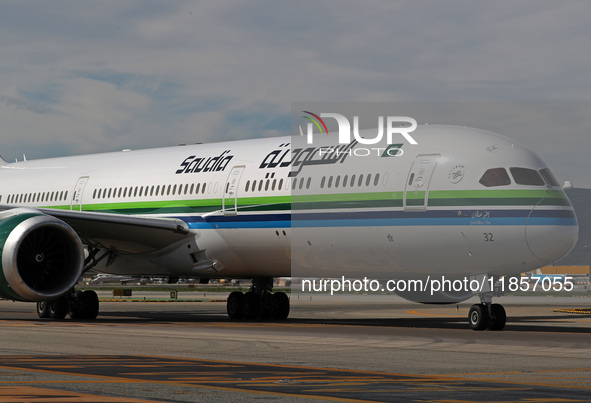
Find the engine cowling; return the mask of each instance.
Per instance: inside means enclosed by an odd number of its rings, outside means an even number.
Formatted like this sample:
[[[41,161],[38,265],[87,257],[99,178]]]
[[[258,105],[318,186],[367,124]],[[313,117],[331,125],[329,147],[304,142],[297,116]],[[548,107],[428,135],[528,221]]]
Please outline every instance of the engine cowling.
[[[84,265],[84,252],[80,239],[75,231],[66,223],[54,217],[40,213],[39,211],[26,209],[13,209],[0,214],[0,252],[1,256],[0,285],[0,297],[13,300],[38,302],[55,299],[64,294],[74,286],[81,276]]]

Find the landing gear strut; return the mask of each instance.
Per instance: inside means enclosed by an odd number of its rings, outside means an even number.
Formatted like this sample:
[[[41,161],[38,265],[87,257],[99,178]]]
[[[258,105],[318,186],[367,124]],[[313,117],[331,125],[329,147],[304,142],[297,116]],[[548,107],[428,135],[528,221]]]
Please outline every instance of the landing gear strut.
[[[264,319],[270,318],[271,319],[281,320],[286,319],[289,314],[290,308],[289,297],[283,292],[272,293],[272,278],[258,278],[252,280],[252,284],[250,290],[245,293],[237,291],[231,293],[227,300],[227,310],[228,316],[232,319],[255,319],[259,318]]]
[[[96,292],[91,290],[83,291],[76,291],[72,289],[63,296],[54,300],[37,302],[37,313],[40,318],[63,319],[69,314],[72,319],[87,319],[91,320],[97,317],[99,310],[99,301]]]

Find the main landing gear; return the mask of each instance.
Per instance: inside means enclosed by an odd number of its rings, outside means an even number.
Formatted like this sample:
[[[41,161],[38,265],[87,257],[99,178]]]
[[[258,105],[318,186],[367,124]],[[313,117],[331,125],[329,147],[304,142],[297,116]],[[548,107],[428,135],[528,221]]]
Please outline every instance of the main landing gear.
[[[481,303],[472,305],[468,315],[470,327],[474,330],[482,330],[486,329],[491,330],[502,330],[506,323],[506,313],[504,308],[501,304],[492,304],[492,293],[480,294]]]
[[[256,318],[281,320],[286,319],[289,314],[290,308],[290,302],[288,296],[283,292],[272,293],[272,278],[258,278],[252,280],[252,284],[250,290],[245,293],[237,291],[231,293],[227,300],[227,310],[228,316],[232,319],[258,319]]]
[[[86,319],[91,320],[97,317],[99,310],[99,302],[98,297],[95,291],[76,291],[73,289],[63,296],[54,300],[37,302],[37,313],[40,318],[63,319],[69,314],[72,319]]]

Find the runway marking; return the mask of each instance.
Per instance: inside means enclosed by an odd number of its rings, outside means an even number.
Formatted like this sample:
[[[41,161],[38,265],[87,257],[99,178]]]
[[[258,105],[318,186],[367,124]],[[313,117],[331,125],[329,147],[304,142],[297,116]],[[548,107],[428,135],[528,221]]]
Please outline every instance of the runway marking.
[[[574,372],[587,371],[591,371],[591,368],[584,368],[580,369],[567,369],[545,370],[533,370],[527,372],[536,373],[541,373],[564,372]],[[515,374],[520,374],[524,371],[512,371],[506,372],[501,372],[479,373],[467,373],[453,374],[450,376],[457,376],[462,377],[460,376],[475,375],[492,375]]]
[[[77,401],[85,402],[88,396],[97,397],[89,392],[61,392],[59,385],[68,384],[70,389],[75,385],[102,383],[166,385],[182,388],[189,393],[198,389],[218,390],[278,396],[292,396],[317,399],[356,402],[369,402],[398,400],[403,401],[440,402],[472,402],[471,396],[479,396],[479,402],[577,402],[588,401],[588,388],[580,388],[497,380],[469,379],[464,376],[421,375],[323,368],[289,365],[244,363],[240,362],[148,356],[62,356],[32,355],[28,356],[0,356],[0,369],[24,371],[49,375],[87,378],[81,381],[46,381],[42,385],[53,385],[52,391],[59,394],[62,402]],[[3,396],[19,396],[15,388],[20,387],[21,394],[26,392],[26,399],[18,398],[13,401],[51,401],[32,396],[48,396],[45,388],[30,386],[41,382],[32,380],[12,382],[8,381],[0,382],[0,392],[7,391]],[[148,400],[124,400],[120,397],[99,396],[93,400],[99,402],[136,402]],[[82,397],[69,399],[71,393]]]
[[[35,402],[54,403],[66,403],[70,402],[75,403],[96,402],[115,403],[119,402],[124,403],[146,403],[157,402],[153,400],[108,396],[103,396],[90,393],[75,392],[43,388],[32,386],[0,386],[0,398],[2,402],[13,403],[31,403]]]

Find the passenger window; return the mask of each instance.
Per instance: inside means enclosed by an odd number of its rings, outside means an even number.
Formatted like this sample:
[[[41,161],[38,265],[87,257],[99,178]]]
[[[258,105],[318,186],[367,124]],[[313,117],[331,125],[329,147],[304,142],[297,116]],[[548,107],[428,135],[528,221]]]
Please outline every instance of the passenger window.
[[[492,168],[487,170],[481,178],[479,183],[486,187],[504,186],[512,184],[507,172],[505,168]]]
[[[550,170],[549,168],[545,168],[539,171],[540,173],[549,185],[553,187],[556,186],[560,186],[560,185],[559,181],[558,181]]]
[[[306,189],[309,189],[311,184],[311,177],[308,177],[306,184]]]
[[[539,172],[533,169],[512,167],[510,170],[513,177],[516,183],[521,185],[540,186],[545,186],[545,181],[541,176]]]

